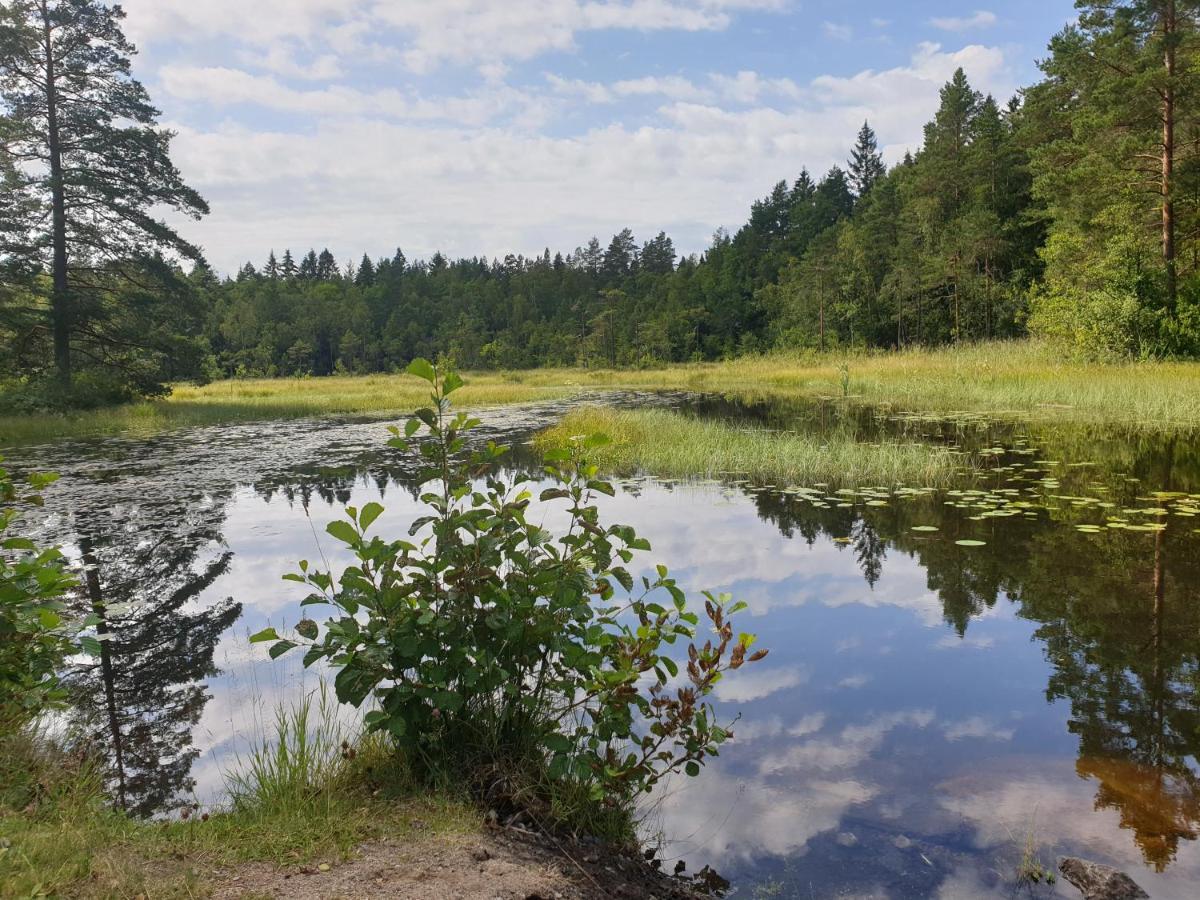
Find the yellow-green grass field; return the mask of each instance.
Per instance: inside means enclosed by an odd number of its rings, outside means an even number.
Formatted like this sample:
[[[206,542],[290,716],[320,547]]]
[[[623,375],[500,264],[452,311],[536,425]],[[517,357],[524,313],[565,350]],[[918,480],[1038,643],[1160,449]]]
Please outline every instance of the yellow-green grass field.
[[[1026,341],[990,343],[961,348],[847,355],[763,355],[716,363],[679,364],[655,369],[621,370],[545,369],[515,372],[466,373],[467,387],[455,397],[461,405],[474,408],[564,398],[592,390],[616,389],[705,391],[747,398],[792,397],[848,397],[850,402],[887,405],[899,411],[936,414],[970,412],[1028,421],[1118,424],[1153,430],[1200,426],[1200,362],[1083,362],[1064,360],[1047,346]],[[122,434],[144,435],[190,425],[350,414],[403,414],[425,399],[425,384],[407,374],[316,378],[224,381],[201,387],[180,384],[167,399],[69,415],[35,415],[0,417],[0,446],[35,443],[71,436]]]

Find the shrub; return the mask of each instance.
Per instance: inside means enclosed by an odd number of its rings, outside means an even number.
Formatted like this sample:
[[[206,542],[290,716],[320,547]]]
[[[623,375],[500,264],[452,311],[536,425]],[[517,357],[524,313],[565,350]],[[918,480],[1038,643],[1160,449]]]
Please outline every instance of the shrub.
[[[56,674],[73,645],[62,617],[63,597],[75,584],[64,565],[62,554],[57,548],[39,549],[29,538],[12,533],[23,508],[42,505],[39,491],[55,480],[51,475],[33,475],[25,488],[15,483],[4,468],[0,467],[0,726],[8,728],[32,719],[49,706],[61,703],[66,697]]]
[[[604,438],[581,438],[546,458],[540,502],[565,506],[566,525],[554,533],[527,517],[538,480],[526,474],[504,480],[496,465],[507,450],[492,443],[470,450],[466,439],[480,422],[460,412],[452,415],[449,397],[463,383],[458,375],[418,359],[409,371],[431,382],[433,403],[394,431],[390,446],[420,454],[423,515],[413,522],[406,539],[386,540],[370,532],[384,507],[372,502],[329,524],[326,531],[349,548],[356,561],[337,576],[304,562],[287,578],[315,589],[302,605],[330,604],[337,613],[321,626],[306,617],[286,639],[269,627],[251,640],[272,642],[272,658],[303,645],[306,666],[325,659],[338,671],[334,681],[339,700],[357,705],[374,701],[364,718],[369,728],[389,735],[421,774],[464,773],[482,790],[517,770],[539,773],[562,791],[621,809],[671,771],[695,775],[728,736],[705,699],[727,672],[766,656],[766,650],[752,651],[753,635],[735,635],[729,619],[742,605],[705,593],[703,609],[714,633],[700,644],[696,636],[699,619],[664,566],[636,583],[626,566],[650,545],[626,525],[602,525],[595,498],[615,491],[585,458]]]

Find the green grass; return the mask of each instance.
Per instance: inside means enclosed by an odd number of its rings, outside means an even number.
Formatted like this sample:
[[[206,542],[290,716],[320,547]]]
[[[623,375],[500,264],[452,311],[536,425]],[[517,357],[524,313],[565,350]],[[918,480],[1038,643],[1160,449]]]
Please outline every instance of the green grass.
[[[850,398],[853,402],[886,405],[901,411],[937,414],[972,412],[1025,421],[1121,424],[1149,430],[1200,427],[1200,362],[1080,362],[1064,360],[1049,347],[1032,341],[999,342],[947,349],[844,355],[772,354],[716,363],[683,364],[643,370],[548,369],[502,373],[467,373],[467,386],[457,398],[460,406],[479,407],[562,398],[591,389],[683,390],[711,392],[751,399],[787,397],[810,398],[843,396],[842,366],[848,369]],[[168,399],[69,415],[0,416],[0,446],[36,443],[74,436],[122,434],[145,435],[185,426],[343,414],[405,413],[427,397],[424,383],[404,374],[300,379],[236,380],[199,387],[180,385]]]
[[[898,485],[943,486],[954,482],[966,463],[962,455],[924,444],[895,442],[875,443],[858,442],[851,433],[836,432],[817,436],[737,426],[726,422],[696,418],[663,409],[620,410],[608,407],[589,407],[571,411],[562,421],[539,436],[536,443],[543,449],[566,446],[575,435],[605,433],[612,442],[590,453],[592,460],[608,471],[623,475],[647,473],[670,478],[709,477],[735,473],[756,481],[781,484]]]
[[[311,700],[278,715],[279,745],[266,741],[243,762],[248,768],[229,777],[235,800],[228,810],[194,810],[185,821],[177,817],[168,822],[139,822],[113,810],[104,798],[99,777],[85,758],[68,754],[29,729],[8,731],[0,743],[0,898],[25,898],[42,896],[179,898],[204,896],[206,879],[215,869],[252,861],[269,861],[284,865],[340,859],[361,841],[410,834],[413,819],[423,822],[422,840],[476,831],[480,814],[450,790],[417,792],[392,752],[379,741],[359,741],[353,753],[344,749],[325,700],[311,716]]]

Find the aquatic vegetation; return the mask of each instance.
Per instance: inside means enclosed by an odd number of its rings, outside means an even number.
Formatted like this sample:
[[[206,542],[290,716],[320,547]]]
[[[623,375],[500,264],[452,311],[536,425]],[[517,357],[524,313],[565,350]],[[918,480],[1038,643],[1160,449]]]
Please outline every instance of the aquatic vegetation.
[[[643,472],[666,478],[711,477],[733,472],[759,482],[811,483],[825,480],[840,485],[887,484],[950,485],[971,465],[965,456],[949,447],[902,441],[865,442],[850,433],[831,432],[823,434],[777,431],[718,420],[693,417],[663,409],[620,409],[590,406],[571,411],[560,423],[537,437],[536,445],[543,448],[566,447],[573,435],[602,432],[610,437],[610,443],[597,449],[595,458],[605,469],[625,475]]]

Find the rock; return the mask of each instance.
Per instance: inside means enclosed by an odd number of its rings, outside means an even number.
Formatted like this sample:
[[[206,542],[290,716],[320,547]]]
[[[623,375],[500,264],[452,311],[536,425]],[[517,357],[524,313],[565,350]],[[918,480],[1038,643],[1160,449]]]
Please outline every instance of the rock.
[[[892,842],[895,847],[902,850],[911,847],[913,842],[906,835],[898,835],[893,838]]]
[[[477,847],[472,852],[472,856],[475,861],[482,862],[486,861],[492,857],[490,853],[485,847]]]
[[[839,845],[845,847],[855,847],[858,843],[858,838],[853,832],[842,832],[837,835],[836,840]]]
[[[1065,879],[1081,891],[1086,900],[1139,900],[1150,897],[1129,876],[1112,867],[1073,857],[1067,857],[1060,860],[1059,869]]]

